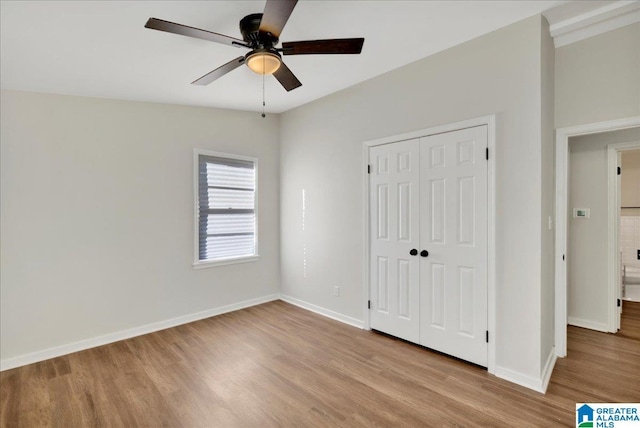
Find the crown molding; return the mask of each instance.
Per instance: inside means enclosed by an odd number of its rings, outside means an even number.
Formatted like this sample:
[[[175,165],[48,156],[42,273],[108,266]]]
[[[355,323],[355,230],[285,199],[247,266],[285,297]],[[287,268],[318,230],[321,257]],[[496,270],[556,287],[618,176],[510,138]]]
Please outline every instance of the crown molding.
[[[605,6],[571,18],[561,21],[550,26],[550,33],[554,40],[555,48],[563,46],[628,25],[635,23],[640,22],[640,1],[636,0],[625,0],[611,3]]]

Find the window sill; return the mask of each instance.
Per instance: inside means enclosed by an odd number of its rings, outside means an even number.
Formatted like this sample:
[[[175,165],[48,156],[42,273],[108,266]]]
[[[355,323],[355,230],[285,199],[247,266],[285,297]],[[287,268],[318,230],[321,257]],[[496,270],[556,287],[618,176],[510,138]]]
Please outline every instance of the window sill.
[[[203,269],[221,266],[228,265],[253,262],[259,260],[259,255],[251,255],[253,256],[248,256],[233,258],[224,259],[209,261],[198,261],[193,263],[193,269]]]

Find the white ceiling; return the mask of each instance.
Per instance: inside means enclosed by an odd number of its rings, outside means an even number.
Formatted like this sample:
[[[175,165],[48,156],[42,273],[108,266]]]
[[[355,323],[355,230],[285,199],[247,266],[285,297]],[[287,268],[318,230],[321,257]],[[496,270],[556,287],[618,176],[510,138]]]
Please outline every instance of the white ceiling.
[[[247,51],[243,49],[143,28],[147,18],[154,17],[241,38],[238,28],[238,21],[247,14],[263,11],[265,1],[1,1],[0,6],[0,84],[3,89],[8,89],[256,111],[262,109],[262,77],[243,66],[205,87],[189,84],[195,79]],[[331,38],[366,37],[362,55],[285,56],[284,61],[304,85],[288,94],[271,75],[266,78],[267,112],[279,113],[306,103],[510,24],[560,5],[559,13],[549,15],[550,19],[563,19],[600,5],[604,2],[577,2],[567,5],[565,1],[310,1],[300,0],[280,37],[284,41]]]

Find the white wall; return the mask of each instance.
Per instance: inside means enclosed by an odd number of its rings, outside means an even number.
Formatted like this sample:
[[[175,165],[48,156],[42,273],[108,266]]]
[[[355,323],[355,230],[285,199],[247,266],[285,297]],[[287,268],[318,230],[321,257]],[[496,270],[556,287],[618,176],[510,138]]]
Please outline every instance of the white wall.
[[[555,116],[555,127],[559,128],[630,117],[640,116],[640,52],[640,22],[556,49],[555,66],[556,93]]]
[[[569,138],[569,190],[567,259],[568,295],[568,306],[567,313],[570,324],[607,330],[607,259],[608,222],[607,193],[607,145],[616,143],[640,141],[640,128],[631,129]],[[590,208],[590,219],[572,219],[573,208]]]
[[[497,177],[497,331],[492,334],[497,344],[496,364],[512,373],[530,379],[539,379],[541,365],[541,277],[542,223],[552,211],[548,204],[541,211],[543,162],[542,157],[542,32],[546,27],[539,16],[520,22],[283,114],[281,125],[281,239],[282,293],[358,320],[363,320],[364,273],[363,141],[495,113],[497,117],[496,173]],[[302,191],[306,194],[305,227],[302,231]],[[341,287],[341,297],[331,296],[334,284]],[[548,154],[545,154],[544,169],[548,168]],[[543,125],[547,133],[550,124]]]
[[[1,359],[4,360],[62,345],[277,293],[279,285],[279,201],[278,197],[279,153],[279,117],[270,115],[265,119],[254,113],[99,99],[2,91],[1,103],[1,198],[0,225],[1,237]],[[259,161],[260,261],[200,270],[193,270],[193,151],[195,147],[258,157]]]

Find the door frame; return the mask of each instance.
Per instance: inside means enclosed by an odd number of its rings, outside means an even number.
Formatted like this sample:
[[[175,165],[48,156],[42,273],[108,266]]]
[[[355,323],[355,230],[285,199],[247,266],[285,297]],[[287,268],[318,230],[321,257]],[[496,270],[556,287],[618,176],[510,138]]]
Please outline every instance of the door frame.
[[[584,135],[626,129],[640,126],[640,116],[556,129],[556,145],[555,198],[555,219],[556,223],[555,244],[555,338],[555,352],[558,357],[565,357],[567,353],[567,274],[565,256],[567,256],[568,197],[569,185],[568,181],[569,159],[569,138]],[[617,273],[608,260],[608,296],[615,296],[615,282],[611,281],[613,269],[613,276]],[[615,326],[615,306],[611,304],[608,310],[608,325],[610,332]]]
[[[423,137],[445,133],[483,125],[487,125],[487,141],[489,152],[489,158],[487,168],[487,253],[487,325],[491,340],[488,344],[487,372],[494,374],[495,370],[495,354],[497,338],[496,323],[495,239],[496,223],[495,196],[496,186],[495,178],[496,142],[496,114],[431,127],[410,132],[367,141],[363,142],[363,184],[364,202],[363,207],[364,229],[364,287],[363,311],[364,315],[364,329],[370,330],[370,315],[368,304],[370,298],[370,244],[369,233],[370,229],[369,204],[369,175],[366,173],[370,165],[369,152],[370,147]]]

